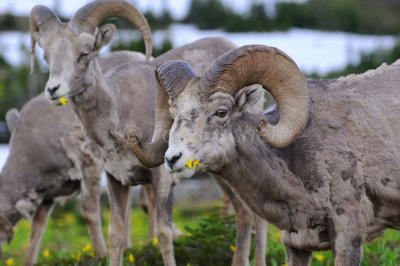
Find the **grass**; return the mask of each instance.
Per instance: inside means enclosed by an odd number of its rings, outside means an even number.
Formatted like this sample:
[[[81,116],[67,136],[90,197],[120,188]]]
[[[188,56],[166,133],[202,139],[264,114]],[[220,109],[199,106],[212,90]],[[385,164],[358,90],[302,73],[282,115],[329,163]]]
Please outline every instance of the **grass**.
[[[194,203],[180,204],[175,206],[173,216],[174,223],[185,233],[175,241],[174,245],[178,265],[206,265],[213,261],[220,262],[211,265],[229,265],[234,245],[234,218],[219,218],[215,215],[217,208],[218,202]],[[50,219],[43,238],[38,260],[38,265],[42,266],[83,265],[88,266],[107,265],[106,261],[95,260],[92,256],[92,249],[84,223],[79,213],[79,206],[77,202],[72,202],[63,207],[57,207]],[[163,265],[156,241],[148,241],[147,236],[148,229],[146,216],[138,207],[133,207],[131,217],[131,236],[133,248],[125,252],[124,259],[124,265]],[[392,230],[387,230],[383,236],[364,246],[362,266],[373,265],[393,266],[400,265],[400,232]],[[14,237],[11,243],[3,246],[3,258],[0,262],[0,265],[11,266],[22,265],[24,253],[27,247],[27,242],[29,234],[30,223],[25,220],[21,220],[14,229]],[[283,246],[280,242],[280,234],[278,229],[269,224],[267,255],[267,264],[273,266],[284,266],[284,251]],[[330,251],[314,252],[312,266],[333,265],[333,259]],[[109,219],[109,209],[105,208],[102,213],[103,232],[107,242],[107,230]]]

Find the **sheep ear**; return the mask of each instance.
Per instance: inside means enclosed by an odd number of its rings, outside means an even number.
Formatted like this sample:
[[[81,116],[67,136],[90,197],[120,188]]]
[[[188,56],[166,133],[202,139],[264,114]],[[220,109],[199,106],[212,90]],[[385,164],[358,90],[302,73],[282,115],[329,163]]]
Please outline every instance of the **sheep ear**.
[[[16,108],[12,108],[14,109],[10,109],[6,114],[6,120],[7,126],[10,132],[12,132],[16,124],[17,123],[20,116],[20,114]]]
[[[235,96],[235,107],[239,112],[246,111],[247,111],[262,99],[263,95],[263,88],[259,85],[250,85],[252,86],[245,87],[238,91],[236,95]]]
[[[96,36],[96,45],[95,49],[98,50],[102,49],[101,48],[109,43],[113,37],[115,32],[116,32],[116,27],[112,24],[106,24],[100,27]]]

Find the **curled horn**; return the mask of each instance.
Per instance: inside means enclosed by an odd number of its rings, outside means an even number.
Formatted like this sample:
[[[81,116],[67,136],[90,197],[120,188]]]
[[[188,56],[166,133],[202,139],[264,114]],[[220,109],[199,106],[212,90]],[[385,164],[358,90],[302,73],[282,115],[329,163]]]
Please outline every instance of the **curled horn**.
[[[30,31],[31,45],[30,54],[31,74],[34,70],[35,50],[36,41],[33,33],[39,32],[45,34],[50,30],[61,25],[59,18],[57,17],[55,13],[45,6],[37,5],[31,11],[29,19],[30,27]]]
[[[278,49],[261,45],[248,45],[230,51],[222,55],[214,62],[200,79],[200,88],[203,88],[203,92],[208,95],[218,91],[229,93],[233,95],[243,87],[254,84],[260,84],[273,95],[276,101],[279,109],[280,117],[278,124],[272,125],[263,119],[258,124],[257,129],[260,136],[264,141],[275,147],[285,147],[295,140],[305,127],[308,119],[308,110],[309,100],[307,84],[303,76],[294,61],[287,55]]]
[[[157,83],[157,104],[155,118],[155,127],[152,142],[150,143],[141,144],[138,139],[132,144],[133,151],[141,163],[148,167],[154,167],[164,163],[164,154],[168,147],[168,137],[169,131],[172,125],[172,121],[170,116],[168,98],[172,100],[185,88],[188,83],[195,75],[193,70],[189,64],[183,61],[175,60],[173,61],[168,61],[158,66],[155,72]]]
[[[140,11],[127,1],[121,0],[97,0],[89,3],[79,9],[69,23],[69,25],[73,30],[80,31],[85,31],[93,33],[98,25],[105,20],[112,17],[119,17],[125,19],[138,28],[142,35],[145,43],[146,51],[146,60],[150,59],[152,51],[152,38],[151,31],[146,19]]]

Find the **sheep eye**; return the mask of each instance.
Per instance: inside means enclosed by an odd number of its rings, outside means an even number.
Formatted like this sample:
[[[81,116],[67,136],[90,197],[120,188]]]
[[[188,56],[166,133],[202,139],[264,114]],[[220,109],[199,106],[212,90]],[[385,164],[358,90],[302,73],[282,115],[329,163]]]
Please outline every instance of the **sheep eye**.
[[[223,109],[218,109],[215,114],[217,116],[221,118],[225,117],[227,114],[227,110]]]

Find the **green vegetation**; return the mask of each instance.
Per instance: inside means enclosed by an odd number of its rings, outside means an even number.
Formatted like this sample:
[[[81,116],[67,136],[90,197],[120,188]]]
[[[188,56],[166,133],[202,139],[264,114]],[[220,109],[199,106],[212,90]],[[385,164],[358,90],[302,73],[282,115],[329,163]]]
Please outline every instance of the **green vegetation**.
[[[189,265],[193,266],[214,265],[219,266],[230,265],[233,253],[235,241],[235,225],[233,216],[217,216],[218,210],[217,203],[213,202],[187,204],[179,204],[174,208],[173,221],[179,227],[183,234],[174,241],[175,254],[178,265],[184,266]],[[78,213],[79,205],[77,201],[72,201],[63,207],[58,206],[52,216],[44,235],[37,266],[63,266],[78,265],[93,266],[108,265],[107,259],[97,259],[93,257],[93,249],[90,243],[85,226],[81,217]],[[163,264],[156,239],[147,240],[147,219],[144,213],[135,206],[132,210],[131,219],[131,237],[133,247],[125,251],[123,265],[158,266]],[[377,265],[383,266],[400,265],[400,232],[388,229],[383,236],[364,246],[362,266]],[[29,221],[23,220],[16,225],[14,237],[10,245],[4,245],[3,260],[0,261],[1,266],[13,266],[22,265],[23,253],[26,249],[29,230]],[[284,248],[280,241],[280,231],[270,224],[268,230],[267,265],[280,266],[285,265]],[[330,251],[314,252],[312,266],[333,266],[333,259]],[[104,234],[107,240],[107,228],[109,220],[109,208],[105,206],[102,216]],[[252,242],[252,255],[254,247]]]

